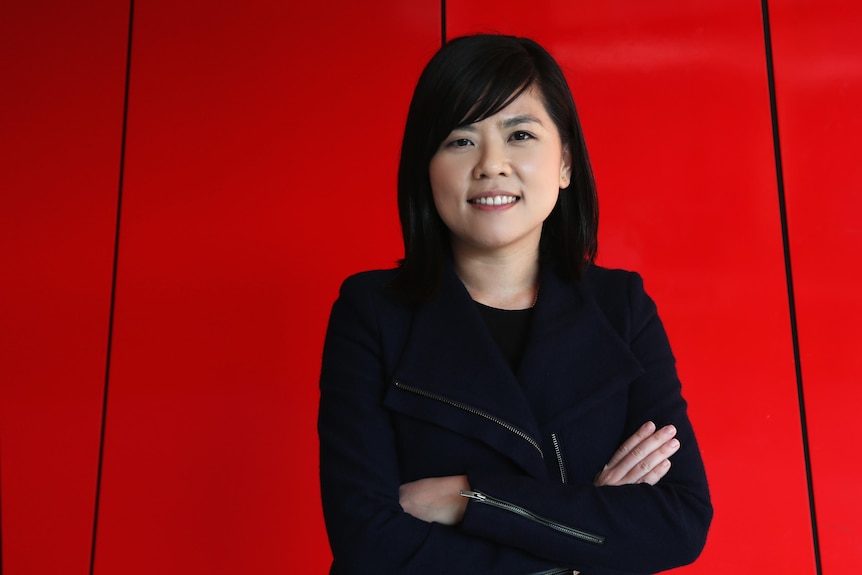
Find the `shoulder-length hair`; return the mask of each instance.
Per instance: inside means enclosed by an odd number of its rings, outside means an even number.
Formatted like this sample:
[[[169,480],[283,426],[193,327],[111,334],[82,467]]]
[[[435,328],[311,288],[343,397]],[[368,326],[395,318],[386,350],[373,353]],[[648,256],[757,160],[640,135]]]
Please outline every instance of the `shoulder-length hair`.
[[[530,87],[539,88],[547,111],[557,127],[562,144],[572,155],[572,183],[560,193],[556,204],[543,226],[540,243],[541,258],[545,262],[553,262],[562,276],[571,280],[580,280],[586,265],[594,260],[597,249],[598,205],[593,176],[579,120],[569,87],[559,66],[545,49],[530,39],[498,35],[477,35],[457,38],[444,45],[428,63],[418,81],[409,109],[403,138],[398,176],[398,202],[405,254],[391,286],[403,297],[412,302],[428,301],[438,292],[449,248],[449,231],[438,214],[433,199],[429,174],[430,162],[444,140],[454,128],[480,121],[497,113]]]

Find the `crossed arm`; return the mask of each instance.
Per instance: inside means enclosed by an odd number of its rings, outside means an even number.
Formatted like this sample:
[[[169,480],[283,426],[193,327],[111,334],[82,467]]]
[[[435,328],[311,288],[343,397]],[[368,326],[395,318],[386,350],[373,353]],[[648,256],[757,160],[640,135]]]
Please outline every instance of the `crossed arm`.
[[[670,457],[681,447],[676,437],[676,429],[671,425],[656,430],[655,424],[650,421],[643,425],[621,445],[594,480],[595,486],[615,486],[644,483],[655,486],[671,467]],[[466,475],[426,478],[400,485],[398,501],[405,512],[423,521],[448,525],[455,525],[461,521],[466,510],[468,499],[460,495],[461,491],[469,491],[470,487]]]
[[[387,341],[404,337],[394,327],[381,344],[381,331],[367,292],[347,289],[333,310],[321,378],[320,430],[322,499],[335,561],[332,573],[428,572],[431,566],[446,565],[447,573],[531,573],[573,563],[602,575],[662,570],[692,561],[701,550],[711,514],[702,466],[679,392],[672,358],[653,308],[632,315],[649,317],[636,323],[627,337],[637,347],[644,338],[659,341],[638,355],[647,372],[629,387],[630,423],[648,421],[674,422],[676,429],[657,428],[648,422],[623,443],[591,481],[581,476],[577,484],[567,485],[477,468],[468,476],[429,477],[401,484],[391,413],[381,407],[380,383],[388,381],[383,371]],[[479,491],[566,526],[571,525],[608,538],[603,545],[590,545],[489,505],[469,504],[460,490]],[[677,433],[684,446],[673,441]],[[675,453],[673,468],[667,460]],[[602,464],[594,459],[592,469]]]

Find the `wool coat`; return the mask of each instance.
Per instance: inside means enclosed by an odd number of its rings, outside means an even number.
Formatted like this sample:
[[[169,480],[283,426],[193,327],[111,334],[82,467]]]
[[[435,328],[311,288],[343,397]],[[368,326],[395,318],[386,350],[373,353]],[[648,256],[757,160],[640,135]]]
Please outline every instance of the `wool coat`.
[[[321,489],[325,520],[334,558],[330,574],[511,574],[580,572],[585,575],[652,573],[692,562],[704,547],[712,511],[705,473],[664,328],[638,274],[589,265],[581,281],[565,282],[548,264],[540,271],[540,287],[521,364],[515,374],[489,332],[469,295],[449,264],[438,296],[428,304],[406,305],[387,290],[395,270],[366,272],[346,279],[332,311],[323,354],[319,419]],[[593,486],[594,479],[621,443],[646,422],[676,426],[681,446],[667,475],[656,485]],[[399,505],[399,485],[419,478],[466,474],[473,494],[461,523],[455,526],[427,523],[405,513]]]

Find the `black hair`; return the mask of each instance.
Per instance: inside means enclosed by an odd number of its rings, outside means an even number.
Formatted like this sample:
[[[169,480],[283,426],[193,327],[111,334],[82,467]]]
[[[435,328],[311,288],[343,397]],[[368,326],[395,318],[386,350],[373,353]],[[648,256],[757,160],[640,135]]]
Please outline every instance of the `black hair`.
[[[598,205],[593,176],[579,120],[569,87],[559,66],[545,49],[531,39],[498,35],[476,35],[456,38],[444,45],[427,64],[419,79],[409,108],[402,145],[398,177],[398,202],[405,254],[392,286],[402,297],[415,302],[429,300],[439,290],[449,246],[449,231],[436,211],[430,184],[429,165],[444,139],[457,127],[480,121],[497,113],[532,86],[539,89],[547,112],[557,127],[563,145],[572,155],[572,182],[559,196],[558,201],[543,226],[540,244],[542,261],[552,261],[561,276],[571,280],[580,280],[586,265],[594,260],[597,249]]]

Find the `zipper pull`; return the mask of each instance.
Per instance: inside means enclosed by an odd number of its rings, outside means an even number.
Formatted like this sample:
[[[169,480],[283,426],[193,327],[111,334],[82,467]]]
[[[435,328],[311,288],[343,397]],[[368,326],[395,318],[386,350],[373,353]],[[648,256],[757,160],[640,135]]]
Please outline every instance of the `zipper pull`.
[[[480,492],[474,491],[470,491],[460,490],[460,496],[475,500],[477,501],[484,502],[487,500],[487,496]]]

